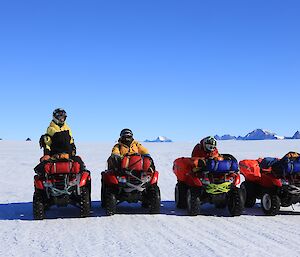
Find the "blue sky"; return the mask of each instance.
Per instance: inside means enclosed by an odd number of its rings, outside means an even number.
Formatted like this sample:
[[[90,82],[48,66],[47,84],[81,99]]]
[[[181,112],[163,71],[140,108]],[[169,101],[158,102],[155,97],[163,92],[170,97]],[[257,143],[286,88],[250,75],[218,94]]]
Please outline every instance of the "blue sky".
[[[264,128],[288,136],[300,128],[298,117],[300,88],[300,2],[288,0],[202,1],[150,0],[86,1],[29,1],[1,0],[0,5],[0,51],[1,121],[0,138],[20,141],[28,137],[37,140],[47,127],[51,119],[53,109],[60,107],[65,108],[68,114],[68,121],[76,141],[111,141],[117,139],[121,128],[128,127],[132,129],[136,138],[142,140],[164,135],[176,141],[196,141],[207,135],[221,134],[244,135],[256,128]]]

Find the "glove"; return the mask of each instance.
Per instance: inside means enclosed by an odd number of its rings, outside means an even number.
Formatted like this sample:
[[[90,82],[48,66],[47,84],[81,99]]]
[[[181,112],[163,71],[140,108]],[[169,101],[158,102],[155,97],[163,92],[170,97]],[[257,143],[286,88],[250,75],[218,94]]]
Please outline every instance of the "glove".
[[[51,158],[50,155],[44,155],[44,156],[40,158],[40,162],[46,161],[50,159]]]

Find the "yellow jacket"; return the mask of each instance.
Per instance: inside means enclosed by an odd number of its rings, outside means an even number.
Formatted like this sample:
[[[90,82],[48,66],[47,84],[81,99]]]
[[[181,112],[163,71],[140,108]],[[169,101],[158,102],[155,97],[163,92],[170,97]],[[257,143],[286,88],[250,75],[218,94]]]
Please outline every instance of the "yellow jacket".
[[[119,142],[114,146],[112,150],[112,154],[123,156],[128,153],[128,154],[132,154],[136,153],[143,154],[141,155],[149,154],[148,150],[137,141],[135,140],[133,140],[129,147],[126,145],[120,142]]]
[[[45,151],[47,152],[51,152],[51,154],[64,152],[67,153],[71,153],[74,147],[74,141],[72,136],[72,132],[68,125],[66,123],[61,127],[52,121],[51,122],[44,137],[44,143]]]

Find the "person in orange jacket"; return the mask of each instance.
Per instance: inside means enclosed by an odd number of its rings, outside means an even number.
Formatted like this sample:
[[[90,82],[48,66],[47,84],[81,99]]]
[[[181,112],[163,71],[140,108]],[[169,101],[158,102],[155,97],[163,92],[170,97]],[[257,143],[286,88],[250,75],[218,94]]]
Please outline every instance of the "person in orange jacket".
[[[137,153],[142,155],[145,156],[151,157],[147,148],[146,148],[140,143],[133,138],[133,134],[131,130],[127,128],[124,128],[120,133],[120,137],[117,144],[116,143],[112,149],[112,151],[111,156],[107,159],[108,165],[108,169],[118,169],[121,162],[121,160],[125,155],[130,154],[128,155]]]
[[[209,158],[216,158],[220,157],[220,155],[216,146],[217,146],[217,142],[215,138],[210,136],[203,138],[194,148],[192,152],[192,157],[198,157],[206,159]]]

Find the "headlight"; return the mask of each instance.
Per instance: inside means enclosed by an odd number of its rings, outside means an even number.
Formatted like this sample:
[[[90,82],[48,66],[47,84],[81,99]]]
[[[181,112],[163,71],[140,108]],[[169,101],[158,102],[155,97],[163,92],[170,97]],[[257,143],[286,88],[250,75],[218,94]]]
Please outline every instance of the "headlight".
[[[126,177],[123,176],[119,177],[121,176],[117,176],[117,179],[119,183],[126,183],[127,182]]]
[[[52,185],[52,183],[51,182],[43,181],[44,188],[45,187],[51,187]]]
[[[150,182],[152,177],[150,176],[152,175],[142,174],[141,179],[144,183],[146,183]]]

